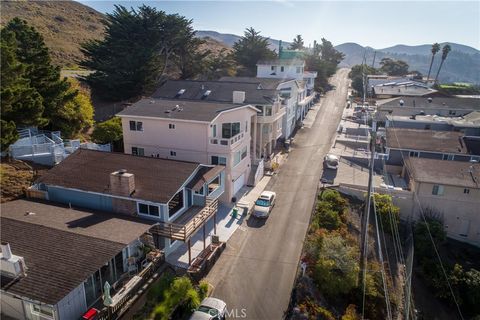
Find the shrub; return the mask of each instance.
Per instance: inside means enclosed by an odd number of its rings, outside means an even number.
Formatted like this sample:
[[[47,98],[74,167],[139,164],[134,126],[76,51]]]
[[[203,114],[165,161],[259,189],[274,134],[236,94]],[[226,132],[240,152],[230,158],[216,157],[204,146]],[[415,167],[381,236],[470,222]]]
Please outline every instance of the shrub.
[[[340,214],[343,214],[348,207],[349,203],[348,204],[348,200],[344,199],[339,192],[335,190],[328,189],[323,191],[320,198],[322,201],[331,204],[331,208]]]
[[[201,300],[202,300],[207,297],[208,292],[209,288],[209,283],[205,280],[201,280],[198,287],[198,292]]]
[[[120,117],[113,117],[113,118],[97,124],[92,134],[92,138],[94,142],[102,144],[110,143],[114,143],[122,140],[122,125]]]
[[[317,224],[320,228],[324,228],[328,230],[334,230],[338,229],[341,225],[341,220],[339,214],[335,211],[331,209],[321,209],[315,217],[316,221],[317,219]]]
[[[392,229],[398,227],[400,210],[399,208],[393,204],[391,196],[387,195],[374,194],[375,207],[377,214],[379,217],[384,231],[388,233],[392,234]]]
[[[344,314],[341,319],[342,320],[360,320],[361,318],[361,316],[357,313],[356,309],[356,305],[352,304],[350,304],[346,309]]]
[[[314,277],[317,284],[320,288],[327,296],[334,297],[343,294],[347,294],[356,286],[359,267],[356,258],[355,249],[347,245],[346,241],[340,235],[327,235],[323,241],[323,245],[320,251],[318,260],[315,266]]]
[[[436,246],[445,241],[446,237],[446,233],[444,229],[443,223],[439,220],[428,218],[427,217],[426,222],[416,222],[414,231],[415,249],[415,253],[417,257],[421,257],[421,261],[427,258],[433,258],[435,253],[432,249],[432,240],[430,237],[430,233]]]

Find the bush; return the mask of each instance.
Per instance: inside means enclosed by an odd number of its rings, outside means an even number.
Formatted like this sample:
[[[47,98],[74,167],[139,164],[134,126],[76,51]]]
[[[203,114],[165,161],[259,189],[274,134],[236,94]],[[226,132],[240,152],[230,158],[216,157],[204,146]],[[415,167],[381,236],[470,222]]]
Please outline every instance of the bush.
[[[383,230],[388,233],[392,234],[394,228],[398,228],[399,222],[399,217],[400,211],[399,207],[398,207],[393,204],[391,196],[387,195],[374,194],[375,207],[377,215],[379,216]]]
[[[209,283],[205,280],[201,280],[198,286],[198,292],[201,300],[202,300],[207,297],[209,288]]]
[[[432,240],[430,237],[430,233],[436,246],[437,246],[446,240],[446,233],[444,229],[443,223],[439,220],[428,218],[427,217],[426,222],[416,222],[414,232],[415,250],[415,254],[417,257],[421,257],[421,261],[422,261],[428,258],[434,258],[435,252],[432,247]]]
[[[346,309],[344,314],[341,319],[342,320],[360,320],[361,318],[361,316],[357,313],[356,309],[356,305],[352,304],[350,304]]]
[[[314,275],[314,280],[319,287],[327,296],[334,297],[340,295],[349,293],[352,289],[356,287],[357,277],[359,270],[358,262],[356,260],[356,250],[352,247],[348,246],[345,240],[340,235],[329,235],[324,238],[322,247],[319,254],[319,258],[315,266]]]
[[[343,214],[348,207],[349,203],[346,199],[342,197],[340,193],[337,190],[325,189],[319,198],[323,202],[329,203],[331,206],[331,208],[340,214]]]
[[[336,211],[326,208],[328,209],[323,209],[319,211],[315,217],[316,223],[320,228],[324,228],[328,230],[334,230],[338,229],[341,225],[341,220],[339,215]]]
[[[94,142],[102,144],[110,143],[114,143],[118,142],[122,140],[122,125],[120,117],[113,117],[113,118],[97,124],[92,134],[92,138]]]

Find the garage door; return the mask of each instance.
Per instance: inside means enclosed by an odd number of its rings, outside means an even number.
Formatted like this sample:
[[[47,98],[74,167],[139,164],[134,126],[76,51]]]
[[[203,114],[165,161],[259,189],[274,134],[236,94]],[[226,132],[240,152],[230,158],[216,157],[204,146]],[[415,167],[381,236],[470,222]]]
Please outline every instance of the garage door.
[[[233,195],[234,195],[242,188],[245,183],[245,174],[243,174],[237,178],[234,182],[233,189]]]

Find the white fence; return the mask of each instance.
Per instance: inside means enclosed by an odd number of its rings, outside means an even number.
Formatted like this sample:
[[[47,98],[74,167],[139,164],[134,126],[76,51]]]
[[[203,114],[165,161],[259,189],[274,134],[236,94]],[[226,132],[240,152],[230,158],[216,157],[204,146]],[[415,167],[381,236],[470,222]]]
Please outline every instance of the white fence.
[[[255,173],[254,180],[254,185],[258,185],[257,184],[262,178],[264,174],[264,161],[262,160],[261,159],[258,165],[257,169]]]

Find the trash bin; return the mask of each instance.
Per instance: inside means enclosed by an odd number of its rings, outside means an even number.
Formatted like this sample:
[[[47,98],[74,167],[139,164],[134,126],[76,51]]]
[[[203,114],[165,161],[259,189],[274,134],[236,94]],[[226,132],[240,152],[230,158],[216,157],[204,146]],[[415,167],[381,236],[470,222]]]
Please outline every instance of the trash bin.
[[[238,214],[238,208],[236,207],[235,206],[232,210],[232,216],[233,218],[237,218]]]

